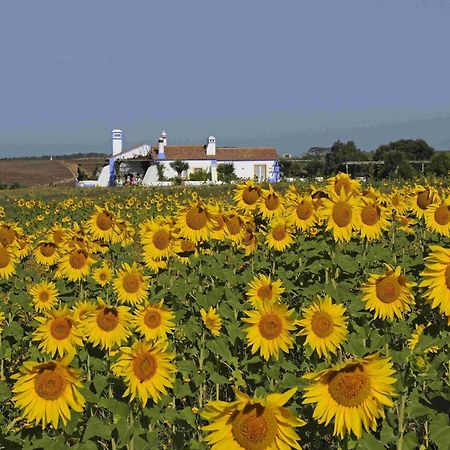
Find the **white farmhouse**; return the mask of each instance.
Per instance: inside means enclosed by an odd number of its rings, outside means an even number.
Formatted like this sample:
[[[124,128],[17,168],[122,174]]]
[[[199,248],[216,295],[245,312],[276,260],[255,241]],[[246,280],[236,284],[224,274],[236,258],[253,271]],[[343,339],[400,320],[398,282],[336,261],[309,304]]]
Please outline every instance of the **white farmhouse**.
[[[217,167],[222,164],[233,164],[236,177],[243,179],[255,179],[259,181],[278,181],[279,177],[278,164],[279,155],[274,147],[216,147],[216,140],[214,136],[210,136],[205,145],[167,145],[167,134],[163,131],[159,139],[158,145],[139,144],[128,149],[122,150],[123,134],[122,130],[114,129],[112,133],[112,154],[109,160],[109,165],[103,167],[98,180],[89,182],[80,183],[80,185],[92,185],[103,186],[114,185],[117,179],[122,179],[128,176],[136,176],[145,185],[155,185],[161,183],[159,172],[163,172],[165,178],[173,178],[177,176],[177,172],[170,166],[175,160],[182,160],[188,164],[188,169],[182,174],[182,178],[189,179],[190,174],[200,171],[205,171],[211,174],[211,183],[217,183]],[[158,170],[158,165],[164,167],[163,171]]]

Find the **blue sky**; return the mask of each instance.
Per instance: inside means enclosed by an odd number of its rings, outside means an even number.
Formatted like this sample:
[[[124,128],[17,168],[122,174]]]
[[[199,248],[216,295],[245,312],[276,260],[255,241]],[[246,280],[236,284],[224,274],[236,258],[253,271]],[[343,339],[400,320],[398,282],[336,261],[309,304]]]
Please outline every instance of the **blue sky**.
[[[370,149],[394,139],[423,137],[437,148],[450,148],[450,101],[448,44],[450,40],[450,2],[446,0],[367,0],[263,1],[167,0],[163,2],[102,0],[31,0],[15,1],[3,1],[0,22],[1,71],[0,76],[0,157],[88,151],[110,151],[109,131],[117,126],[125,131],[126,146],[141,142],[155,143],[162,128],[166,129],[170,143],[199,143],[214,133],[219,145],[276,145],[281,152],[300,153],[313,145],[326,146],[338,139],[353,139],[361,149]]]

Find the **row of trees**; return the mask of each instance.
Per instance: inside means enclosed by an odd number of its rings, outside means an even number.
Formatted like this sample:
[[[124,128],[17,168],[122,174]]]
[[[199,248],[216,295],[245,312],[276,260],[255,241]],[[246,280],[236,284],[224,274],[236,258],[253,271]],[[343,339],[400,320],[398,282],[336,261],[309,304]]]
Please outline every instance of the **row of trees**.
[[[280,161],[281,174],[285,177],[310,177],[331,175],[349,168],[353,176],[369,176],[373,178],[388,178],[392,177],[411,178],[416,175],[422,168],[422,161],[430,161],[424,166],[427,173],[439,176],[445,176],[450,174],[450,152],[437,152],[425,141],[421,139],[413,140],[402,139],[388,144],[379,146],[374,152],[364,152],[357,148],[353,141],[343,142],[339,140],[333,144],[324,156],[317,156],[310,152],[300,159],[284,159]],[[346,165],[348,161],[374,161],[374,164]],[[380,161],[384,164],[376,164]]]

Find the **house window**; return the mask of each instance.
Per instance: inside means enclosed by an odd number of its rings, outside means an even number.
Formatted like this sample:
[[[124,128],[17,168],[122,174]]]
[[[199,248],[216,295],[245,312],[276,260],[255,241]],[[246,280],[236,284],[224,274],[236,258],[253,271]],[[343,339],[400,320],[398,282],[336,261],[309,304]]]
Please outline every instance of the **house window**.
[[[201,168],[194,168],[193,171],[195,173],[200,173],[204,170]]]
[[[254,165],[254,174],[255,178],[259,181],[263,181],[266,179],[267,175],[266,173],[267,167],[266,165]]]

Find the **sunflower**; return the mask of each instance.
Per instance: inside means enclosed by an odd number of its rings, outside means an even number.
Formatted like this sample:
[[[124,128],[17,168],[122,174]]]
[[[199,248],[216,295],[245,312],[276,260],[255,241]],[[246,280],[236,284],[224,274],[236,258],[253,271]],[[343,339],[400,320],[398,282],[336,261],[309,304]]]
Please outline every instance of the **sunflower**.
[[[70,409],[79,412],[83,411],[85,400],[79,391],[82,386],[80,379],[81,375],[79,370],[67,366],[61,361],[50,361],[41,363],[30,361],[24,363],[19,372],[11,376],[17,381],[12,389],[14,395],[12,399],[18,408],[23,410],[22,417],[30,422],[42,423],[43,429],[48,423],[57,429],[60,418],[64,425],[70,420],[71,414]]]
[[[95,261],[89,253],[88,251],[79,248],[75,248],[63,254],[60,259],[58,264],[58,268],[62,277],[66,278],[71,281],[76,281],[87,278],[90,270],[90,267]]]
[[[414,348],[418,345],[420,338],[423,334],[426,328],[426,327],[430,325],[430,323],[427,325],[421,324],[417,324],[416,323],[414,332],[411,334],[411,338],[407,341],[408,346],[410,350],[414,350]],[[439,346],[430,346],[426,348],[422,351],[426,354],[429,353],[437,353],[439,350]]]
[[[385,417],[383,406],[393,407],[393,403],[389,396],[396,396],[393,386],[396,380],[392,376],[395,372],[390,358],[380,357],[378,353],[363,358],[359,358],[338,364],[328,369],[304,375],[303,378],[315,382],[310,386],[305,388],[303,404],[316,403],[313,418],[321,424],[328,425],[334,416],[334,434],[342,438],[348,433],[353,432],[358,439],[362,436],[362,428],[376,430],[377,426],[376,418]]]
[[[58,299],[59,292],[54,282],[48,281],[43,281],[29,288],[29,292],[32,297],[32,301],[36,310],[40,311],[50,309],[54,306]]]
[[[341,193],[346,196],[353,193],[358,193],[360,188],[360,182],[357,180],[353,180],[348,174],[340,172],[337,175],[330,178],[326,181],[328,182],[327,189],[330,193],[340,195]]]
[[[120,350],[121,355],[116,363],[112,364],[112,371],[117,376],[124,377],[127,387],[123,397],[130,395],[131,400],[139,396],[144,407],[150,397],[154,402],[158,402],[161,396],[167,394],[167,388],[172,388],[174,381],[174,373],[177,367],[171,362],[175,358],[175,354],[166,351],[167,347],[167,342],[158,342],[153,345],[137,341],[130,347],[121,347]]]
[[[74,320],[78,322],[82,325],[84,320],[89,314],[90,313],[96,310],[97,306],[93,303],[89,301],[78,301],[72,308],[72,312]]]
[[[59,255],[59,250],[58,246],[54,242],[46,241],[40,241],[33,251],[36,261],[40,264],[46,266],[50,266],[54,264],[58,261]]]
[[[278,359],[279,349],[287,353],[293,345],[293,340],[290,333],[291,330],[295,329],[295,322],[292,316],[294,309],[288,310],[287,306],[275,303],[271,305],[261,304],[257,310],[244,311],[250,317],[241,320],[251,325],[243,330],[247,334],[248,346],[251,346],[252,353],[256,353],[258,350],[265,360],[268,360],[271,355]]]
[[[212,204],[210,208],[212,220],[214,224],[211,231],[211,238],[216,240],[223,241],[227,234],[227,230],[225,222],[225,215],[221,208],[218,204]]]
[[[239,248],[244,250],[246,257],[256,252],[257,246],[258,246],[258,242],[255,224],[250,222],[245,225],[245,230],[241,240],[236,244]]]
[[[246,232],[246,218],[237,211],[231,211],[223,214],[223,218],[225,225],[226,237],[232,241],[236,243],[240,243],[244,237]]]
[[[269,248],[272,248],[278,251],[282,251],[293,244],[294,241],[293,236],[293,228],[291,224],[286,220],[281,218],[277,218],[270,225],[269,229],[267,232],[265,241]]]
[[[97,283],[98,284],[102,287],[104,287],[109,284],[112,280],[113,275],[113,271],[109,265],[105,262],[104,262],[101,266],[93,270],[92,276]]]
[[[374,200],[368,197],[363,197],[362,200],[361,207],[358,213],[359,224],[358,224],[360,233],[362,238],[366,238],[369,240],[377,239],[381,236],[383,231],[389,228],[390,224],[387,219],[387,210],[384,208]]]
[[[131,266],[127,263],[123,263],[121,268],[117,273],[117,277],[114,281],[114,289],[120,302],[127,303],[134,305],[141,302],[147,295],[147,291],[149,287],[148,276],[144,276],[143,269],[138,266],[136,262],[133,262]]]
[[[375,318],[379,317],[383,319],[389,318],[391,321],[396,316],[401,319],[404,313],[411,309],[410,305],[414,303],[414,298],[411,292],[411,288],[415,283],[409,282],[406,276],[401,273],[401,266],[394,269],[391,265],[386,265],[386,272],[383,274],[372,274],[367,282],[362,285],[362,300],[366,302],[366,309],[375,311]]]
[[[13,252],[12,247],[5,247],[0,243],[0,278],[4,278],[7,279],[14,275],[16,271],[17,258]]]
[[[166,338],[168,333],[172,333],[175,327],[175,325],[173,321],[175,317],[174,313],[169,309],[164,307],[162,299],[158,304],[152,304],[145,306],[138,305],[133,318],[133,323],[137,330],[145,339],[147,341]]]
[[[206,241],[209,237],[214,225],[211,215],[207,206],[200,201],[195,202],[191,202],[188,207],[184,208],[178,213],[177,224],[180,236],[195,242]]]
[[[347,335],[347,317],[344,316],[346,310],[344,306],[340,304],[333,304],[330,295],[323,298],[318,297],[318,301],[307,308],[302,309],[304,318],[297,322],[302,328],[297,335],[306,336],[305,343],[309,345],[316,351],[319,356],[327,356],[331,353],[335,353],[345,340]]]
[[[352,236],[352,230],[356,227],[360,208],[360,200],[350,194],[349,195],[345,194],[345,189],[342,188],[339,195],[335,194],[334,192],[330,192],[330,199],[324,198],[322,200],[323,205],[319,212],[327,221],[326,231],[332,231],[335,242],[336,241],[349,241]]]
[[[135,230],[131,223],[128,220],[117,217],[113,233],[111,240],[111,243],[115,244],[119,243],[124,247],[131,245],[134,241]]]
[[[19,235],[22,235],[23,233],[16,223],[8,223],[0,221],[0,246],[7,247],[14,244]]]
[[[443,314],[447,316],[450,321],[450,249],[435,245],[430,246],[431,253],[425,259],[426,263],[425,270],[420,274],[424,278],[419,286],[426,288],[424,295],[426,299],[427,303],[431,304],[431,308],[439,308]]]
[[[303,231],[307,230],[313,226],[317,221],[317,214],[312,197],[308,193],[303,196],[298,194],[290,200],[290,204],[287,210],[287,216],[290,221],[299,229]]]
[[[166,269],[168,264],[166,259],[153,258],[152,256],[147,253],[144,252],[143,256],[143,260],[145,264],[145,266],[153,272],[156,273],[163,269]]]
[[[207,311],[202,308],[200,309],[200,313],[204,324],[209,331],[210,331],[212,335],[216,337],[220,335],[220,331],[222,326],[222,321],[215,308],[211,307]]]
[[[281,295],[285,290],[282,286],[282,281],[278,280],[272,281],[270,276],[261,274],[254,277],[252,281],[249,284],[249,288],[246,294],[249,298],[248,299],[255,308],[262,304],[266,304],[279,302]]]
[[[95,205],[96,210],[86,222],[87,228],[91,234],[95,239],[100,239],[106,242],[111,242],[113,237],[115,225],[115,217],[113,213],[107,207],[101,208],[99,206]]]
[[[3,312],[1,310],[0,313],[0,337],[3,329],[3,324],[5,320],[5,316]]]
[[[283,197],[280,193],[275,192],[271,184],[268,189],[263,189],[261,199],[259,203],[259,210],[261,214],[264,219],[271,220],[275,217],[281,216],[285,212],[285,207]]]
[[[244,211],[246,213],[251,213],[257,209],[259,201],[262,195],[262,189],[252,180],[246,180],[244,183],[240,184],[236,187],[234,195],[234,199],[237,205],[237,209]]]
[[[298,443],[299,437],[294,428],[303,426],[307,423],[284,406],[293,396],[298,388],[293,388],[283,393],[276,393],[268,394],[266,398],[252,398],[234,388],[237,399],[233,402],[215,401],[209,401],[201,413],[202,417],[211,423],[202,429],[211,433],[206,436],[206,442],[210,445],[212,450],[239,450],[246,449],[251,450],[302,449]]]
[[[447,196],[447,198],[442,198],[441,202],[436,202],[432,204],[425,210],[424,215],[427,228],[443,236],[450,237],[450,196]]]
[[[407,199],[402,191],[396,190],[395,190],[389,195],[388,200],[388,205],[392,210],[395,214],[400,216],[405,214],[408,208],[408,203]]]
[[[424,215],[428,207],[438,199],[438,195],[436,189],[429,186],[425,186],[417,185],[413,191],[410,201],[410,208],[418,218],[422,218]]]
[[[176,258],[184,264],[190,264],[189,257],[192,256],[198,256],[199,252],[198,245],[194,242],[188,239],[181,238],[177,238],[175,243],[174,250]]]
[[[55,243],[56,245],[60,245],[63,244],[67,234],[67,230],[59,225],[54,225],[48,234],[48,240]]]
[[[129,327],[132,317],[127,306],[111,306],[103,304],[103,302],[98,302],[100,303],[95,310],[86,312],[83,322],[84,334],[88,337],[88,341],[97,346],[110,350],[114,345],[119,345],[131,335]]]
[[[144,252],[154,259],[161,258],[168,258],[173,252],[173,248],[175,240],[171,227],[166,221],[161,219],[157,220],[152,220],[147,222],[146,231],[142,235],[141,241],[143,246]]]
[[[414,219],[407,216],[399,216],[398,219],[398,228],[407,234],[413,234],[415,231],[413,227],[413,226],[417,224],[417,220]]]
[[[49,311],[45,317],[37,317],[36,320],[41,324],[33,334],[33,340],[40,342],[39,348],[54,357],[57,352],[61,358],[65,353],[74,355],[76,347],[81,346],[83,342],[83,336],[76,323],[71,312],[67,307],[63,308]]]

